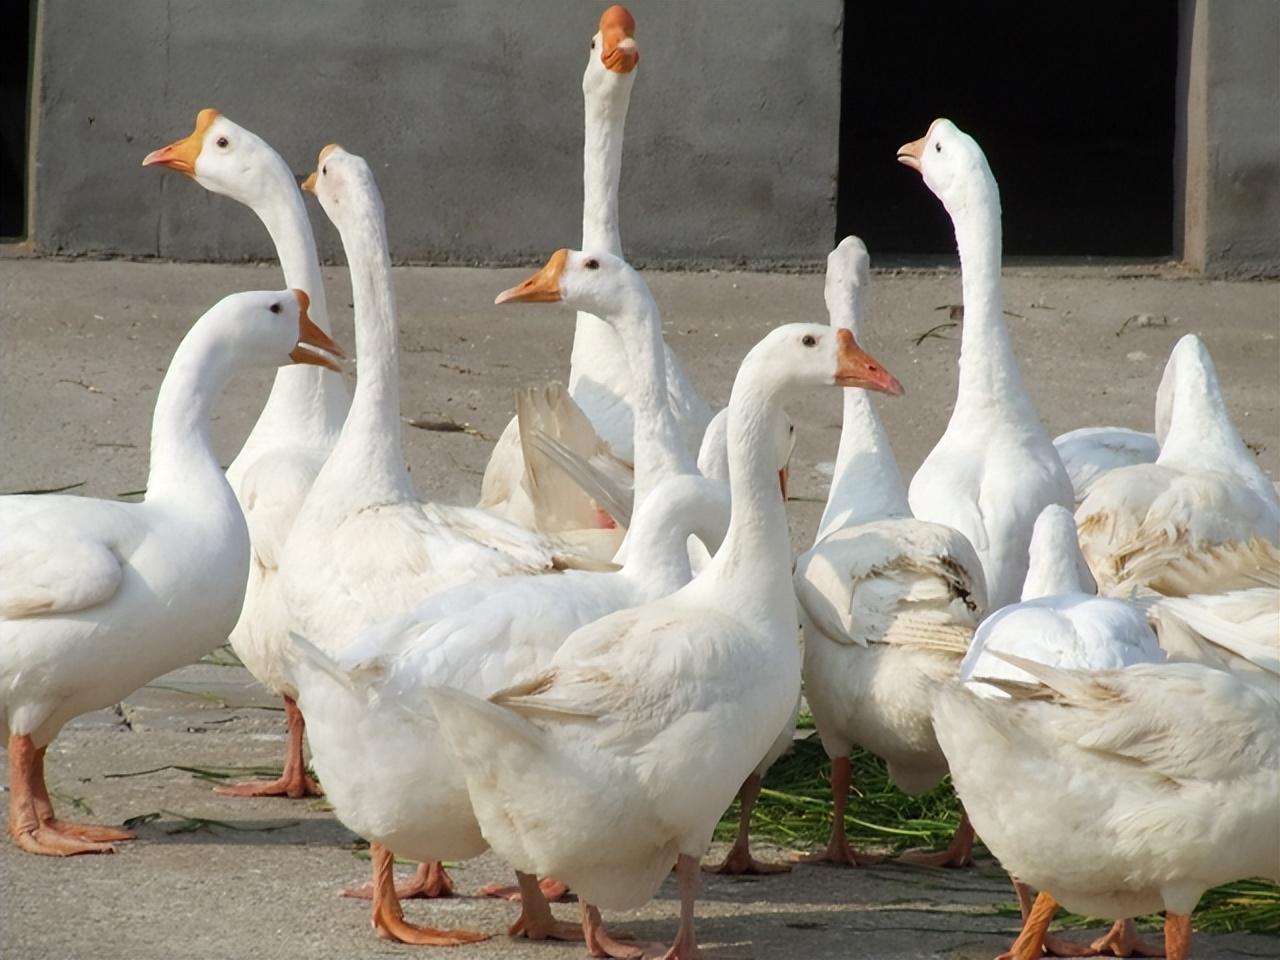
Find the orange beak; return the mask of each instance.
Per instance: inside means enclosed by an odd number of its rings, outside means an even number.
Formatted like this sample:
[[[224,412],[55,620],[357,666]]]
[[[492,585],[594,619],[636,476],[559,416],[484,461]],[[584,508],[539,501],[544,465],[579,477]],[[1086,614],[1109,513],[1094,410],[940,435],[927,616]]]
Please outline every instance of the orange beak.
[[[855,387],[882,392],[895,396],[903,395],[904,390],[899,381],[859,347],[851,332],[842,328],[836,331],[837,345],[837,370],[834,383],[847,387]]]
[[[299,289],[291,290],[299,303],[299,331],[297,343],[289,356],[296,363],[318,365],[341,373],[341,367],[332,357],[343,358],[345,354],[341,347],[312,321],[308,315],[309,297],[305,292]]]
[[[567,262],[568,250],[562,247],[551,255],[544,267],[521,283],[502,292],[495,298],[495,305],[513,302],[533,303],[557,302],[562,299],[560,289],[560,279]]]
[[[788,498],[789,476],[789,465],[781,468],[778,473],[780,489],[783,502],[785,503]]]
[[[194,130],[189,136],[148,154],[144,159],[142,165],[161,165],[190,176],[195,176],[195,165],[202,148],[204,136],[210,126],[220,115],[219,111],[213,108],[206,108],[199,111]]]
[[[639,61],[639,50],[634,38],[635,22],[634,18],[624,6],[619,4],[609,7],[602,15],[598,26],[602,41],[601,62],[611,71],[624,74],[634,69]]]
[[[938,122],[935,120],[924,136],[900,147],[897,152],[897,160],[918,172],[922,171],[922,159],[927,142],[934,125]]]
[[[315,194],[317,178],[322,167],[327,158],[336,150],[340,148],[340,145],[331,143],[323,148],[320,152],[318,160],[317,169],[307,176],[300,186],[302,190]]]

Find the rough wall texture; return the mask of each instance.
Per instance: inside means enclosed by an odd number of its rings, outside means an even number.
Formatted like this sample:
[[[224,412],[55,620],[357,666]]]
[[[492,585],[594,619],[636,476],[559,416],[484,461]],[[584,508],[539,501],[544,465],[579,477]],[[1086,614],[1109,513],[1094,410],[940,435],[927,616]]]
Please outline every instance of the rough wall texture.
[[[386,201],[393,255],[402,260],[468,262],[528,259],[580,240],[582,112],[580,79],[602,2],[481,0],[418,3],[357,0],[322,6],[302,0],[114,0],[110,3],[45,0],[40,7],[33,244],[41,252],[118,254],[218,260],[269,256],[269,239],[251,213],[183,178],[139,166],[145,152],[189,133],[197,109],[212,105],[272,143],[299,174],[312,169],[318,148],[334,140],[371,160]],[[624,243],[633,259],[653,261],[784,261],[824,257],[834,235],[842,4],[839,0],[738,0],[733,4],[631,0],[642,57],[628,121],[621,208]],[[325,257],[337,254],[337,233],[324,224],[316,229]]]
[[[1280,276],[1280,4],[1266,0],[1181,0],[1180,25],[1178,168],[1178,251],[1187,264],[1215,276]]]

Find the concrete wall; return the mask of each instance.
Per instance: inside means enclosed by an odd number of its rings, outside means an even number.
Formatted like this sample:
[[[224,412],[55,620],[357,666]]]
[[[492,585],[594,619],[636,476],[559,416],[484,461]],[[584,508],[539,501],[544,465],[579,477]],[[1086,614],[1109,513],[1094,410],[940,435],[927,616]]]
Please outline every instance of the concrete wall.
[[[319,147],[334,140],[372,161],[386,202],[393,255],[400,260],[461,262],[529,259],[580,240],[582,111],[580,79],[603,2],[487,0],[419,3],[359,0],[323,5],[303,0],[113,0],[109,3],[44,0],[39,5],[32,238],[37,251],[219,259],[270,256],[269,240],[251,213],[182,177],[139,166],[144,153],[190,132],[197,109],[212,105],[272,143],[299,173],[311,170]],[[624,243],[635,260],[764,262],[822,258],[834,237],[842,2],[838,0],[737,0],[732,4],[631,0],[642,55],[628,122],[621,207]],[[338,253],[336,232],[326,225],[317,228],[323,256]]]
[[[1178,173],[1175,177],[1180,222],[1174,222],[1180,255],[1190,266],[1218,276],[1280,275],[1280,4],[1272,0],[1181,0],[1180,25]]]

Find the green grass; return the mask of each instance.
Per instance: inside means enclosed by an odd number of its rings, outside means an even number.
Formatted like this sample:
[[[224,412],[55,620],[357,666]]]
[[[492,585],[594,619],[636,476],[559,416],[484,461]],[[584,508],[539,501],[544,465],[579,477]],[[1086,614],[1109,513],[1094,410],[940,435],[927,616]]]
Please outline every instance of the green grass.
[[[872,852],[898,853],[912,847],[941,848],[948,843],[961,815],[960,807],[949,780],[920,797],[909,797],[891,784],[882,760],[857,750],[853,758],[853,789],[846,815],[846,828],[851,844]],[[771,767],[753,813],[752,836],[789,847],[808,850],[826,845],[832,816],[830,764],[816,735],[796,743],[794,749]],[[1243,880],[1212,889],[1203,896],[1193,917],[1196,930],[1225,932],[1241,930],[1280,934],[1280,885],[1261,880]],[[716,839],[731,841],[736,833],[739,809],[736,801],[717,826]],[[1107,921],[1070,914],[1058,915],[1062,927],[1105,926]],[[1159,915],[1138,920],[1141,926],[1158,927],[1163,921]],[[1011,893],[1010,901],[1001,909],[1016,915],[1018,910]],[[812,718],[802,715],[798,728],[812,729]]]

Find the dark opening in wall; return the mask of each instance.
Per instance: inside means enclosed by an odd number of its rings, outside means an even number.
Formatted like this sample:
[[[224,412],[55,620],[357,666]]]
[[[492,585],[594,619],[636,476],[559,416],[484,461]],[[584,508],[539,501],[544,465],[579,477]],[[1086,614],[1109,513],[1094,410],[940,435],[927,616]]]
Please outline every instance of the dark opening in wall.
[[[980,143],[1000,186],[1006,255],[1167,256],[1173,249],[1173,176],[1178,4],[1165,0],[1090,0],[1042,5],[1021,2],[941,3],[913,0],[874,2],[847,0],[844,30],[838,207],[838,236],[856,233],[875,255],[954,253],[954,240],[948,216],[917,173],[895,162],[896,147],[923,135],[934,117],[947,116]]]
[[[26,0],[10,0],[0,12],[0,238],[22,238],[26,233],[25,213],[26,163],[28,152],[28,112],[30,100],[31,68],[31,16],[34,3]]]

